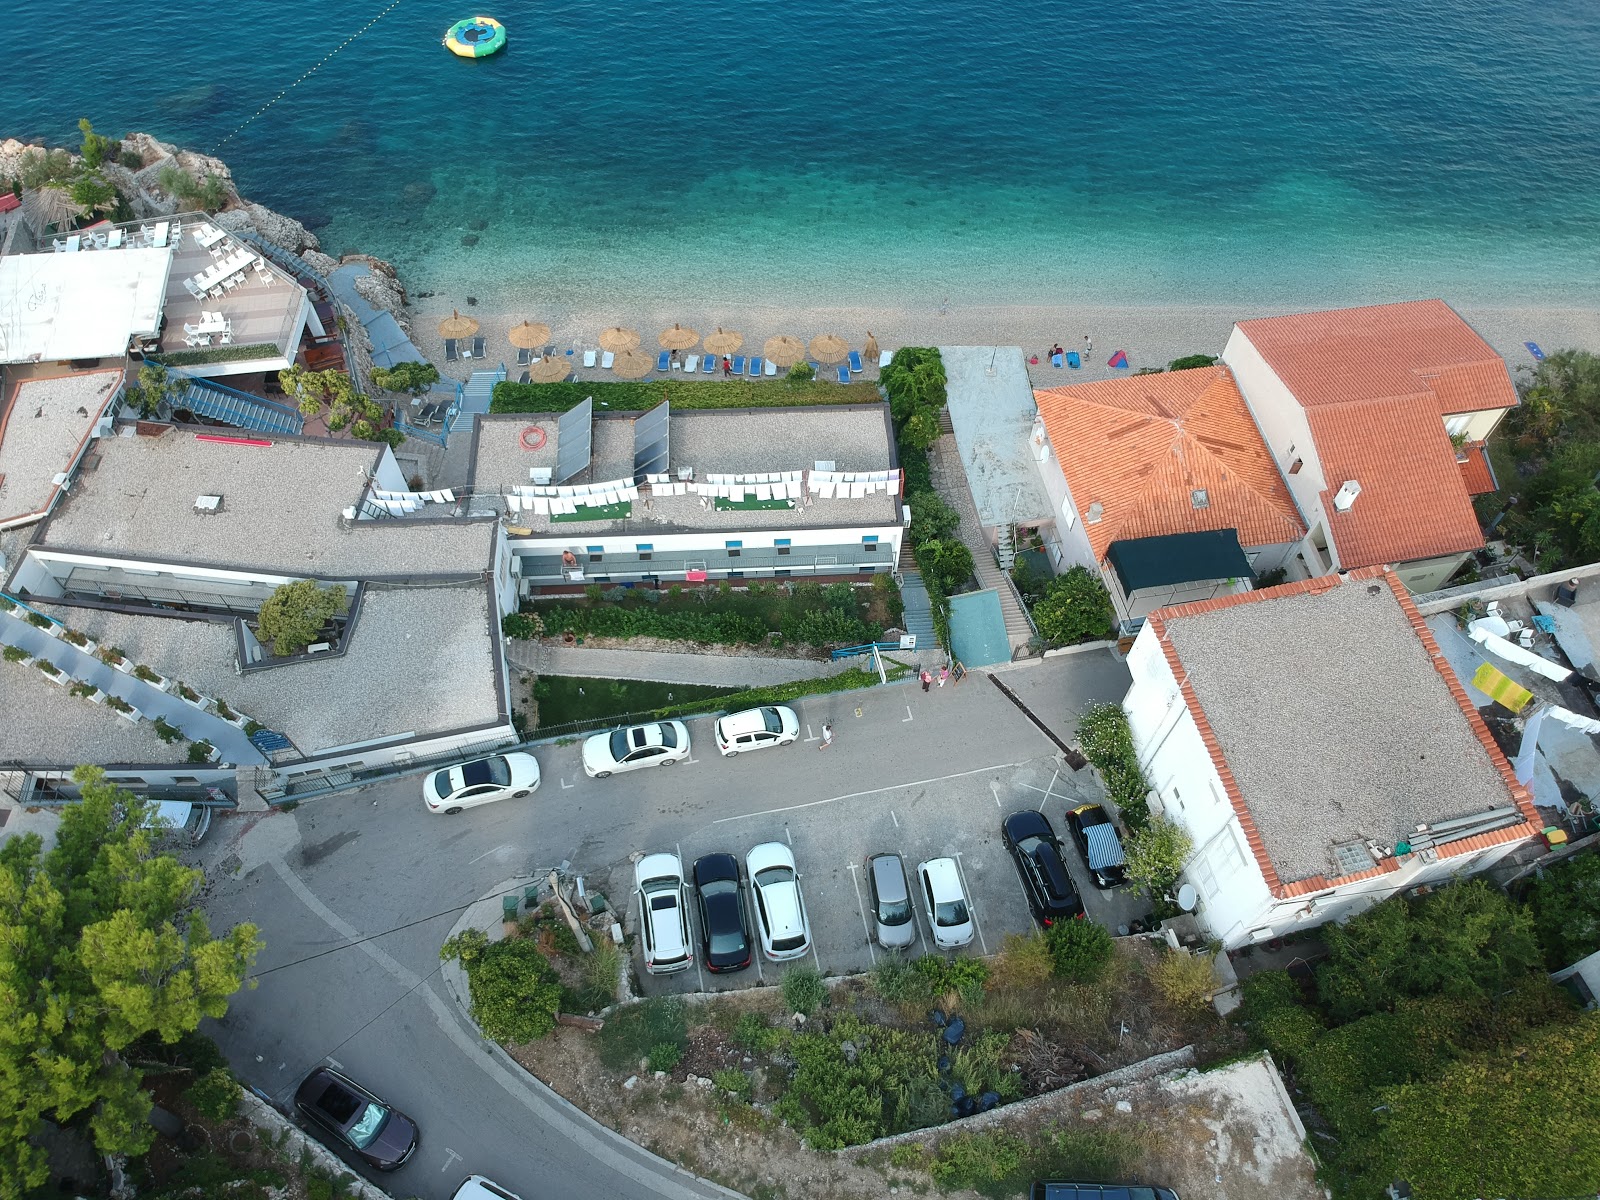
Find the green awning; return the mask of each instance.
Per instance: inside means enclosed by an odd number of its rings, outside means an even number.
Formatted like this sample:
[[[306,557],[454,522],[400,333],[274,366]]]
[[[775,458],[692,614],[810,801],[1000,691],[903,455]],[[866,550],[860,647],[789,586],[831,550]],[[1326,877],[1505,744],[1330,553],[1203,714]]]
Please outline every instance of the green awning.
[[[1201,581],[1255,577],[1234,529],[1162,536],[1112,542],[1107,556],[1127,595],[1149,588]]]

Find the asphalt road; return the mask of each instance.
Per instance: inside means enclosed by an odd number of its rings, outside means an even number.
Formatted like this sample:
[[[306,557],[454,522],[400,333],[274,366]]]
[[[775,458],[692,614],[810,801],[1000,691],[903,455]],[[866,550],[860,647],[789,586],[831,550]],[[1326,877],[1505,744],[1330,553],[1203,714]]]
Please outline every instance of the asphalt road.
[[[530,1200],[540,1198],[699,1197],[729,1194],[667,1165],[577,1112],[482,1041],[439,984],[438,946],[465,906],[514,879],[541,875],[561,863],[624,888],[629,854],[682,844],[686,858],[711,846],[739,851],[786,828],[801,857],[813,921],[826,929],[827,944],[866,953],[848,867],[905,821],[897,847],[913,868],[918,855],[961,851],[989,951],[1023,908],[1015,872],[998,839],[999,810],[1044,802],[1060,834],[1066,795],[1054,744],[980,673],[960,685],[924,694],[912,684],[813,698],[796,705],[810,738],[831,720],[836,742],[823,752],[814,741],[728,760],[716,755],[706,722],[691,723],[694,761],[599,781],[583,776],[576,745],[539,747],[544,784],[531,800],[497,803],[453,817],[431,816],[421,807],[419,775],[309,802],[290,812],[236,815],[218,822],[203,850],[213,882],[206,906],[214,927],[253,920],[266,941],[251,990],[239,993],[225,1019],[207,1025],[241,1077],[288,1110],[298,1080],[319,1063],[333,1063],[417,1119],[422,1145],[404,1169],[376,1180],[395,1195],[445,1200],[468,1172],[482,1172]],[[1063,658],[1006,675],[1048,701],[1050,726],[1069,739],[1074,714],[1093,700],[1120,698],[1129,683],[1125,668],[1107,652]],[[833,970],[859,969],[859,954],[826,964]],[[1086,890],[1092,916],[1103,899]]]

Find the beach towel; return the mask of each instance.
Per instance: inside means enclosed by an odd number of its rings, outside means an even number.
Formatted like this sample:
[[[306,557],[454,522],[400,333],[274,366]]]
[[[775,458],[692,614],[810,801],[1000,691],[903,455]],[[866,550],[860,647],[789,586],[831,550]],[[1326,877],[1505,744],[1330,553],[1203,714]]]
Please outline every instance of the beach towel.
[[[1052,365],[1056,368],[1062,368],[1064,361],[1064,354],[1053,354],[1051,358]]]
[[[1130,365],[1126,353],[1122,350],[1117,350],[1108,361],[1108,366],[1115,369],[1127,369]]]
[[[1066,353],[1066,358],[1068,366],[1073,369],[1079,369],[1081,366],[1081,357],[1077,351],[1071,351]]]
[[[1536,361],[1543,361],[1545,357],[1544,353],[1539,345],[1533,341],[1529,341],[1524,343],[1529,352]]]

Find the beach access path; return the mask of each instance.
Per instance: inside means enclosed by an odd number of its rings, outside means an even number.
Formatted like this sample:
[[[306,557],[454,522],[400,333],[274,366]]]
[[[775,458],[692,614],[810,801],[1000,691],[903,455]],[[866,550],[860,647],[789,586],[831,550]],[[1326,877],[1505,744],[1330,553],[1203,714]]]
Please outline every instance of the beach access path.
[[[507,659],[514,667],[541,675],[634,680],[722,687],[766,687],[797,680],[828,677],[866,661],[851,659],[829,662],[807,659],[616,649],[564,645],[523,640],[507,640]]]

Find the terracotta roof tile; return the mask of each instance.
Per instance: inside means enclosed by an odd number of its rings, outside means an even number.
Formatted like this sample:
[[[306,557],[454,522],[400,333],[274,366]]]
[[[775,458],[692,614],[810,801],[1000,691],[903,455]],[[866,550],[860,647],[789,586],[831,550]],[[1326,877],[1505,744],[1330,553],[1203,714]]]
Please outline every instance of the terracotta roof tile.
[[[1317,406],[1308,410],[1307,415],[1328,486],[1322,495],[1326,524],[1343,569],[1398,563],[1478,549],[1485,543],[1449,439],[1439,415],[1415,398],[1397,398],[1356,404]],[[1356,480],[1362,489],[1349,511],[1337,512],[1332,499],[1344,481]]]
[[[1466,457],[1457,463],[1468,493],[1473,496],[1496,492],[1499,488],[1487,452],[1485,442],[1467,442],[1462,448],[1466,453]]]
[[[1083,526],[1097,558],[1102,558],[1113,541],[1235,528],[1244,547],[1296,541],[1306,533],[1297,508],[1227,367],[1218,366],[1059,387],[1035,392],[1039,410],[1080,514],[1096,501],[1102,505],[1103,519]],[[1207,492],[1207,507],[1196,508],[1191,495],[1198,488]]]
[[[1472,328],[1441,299],[1418,301],[1240,321],[1238,326],[1303,407],[1408,396],[1426,396],[1439,415],[1512,407],[1519,403],[1504,362]]]

